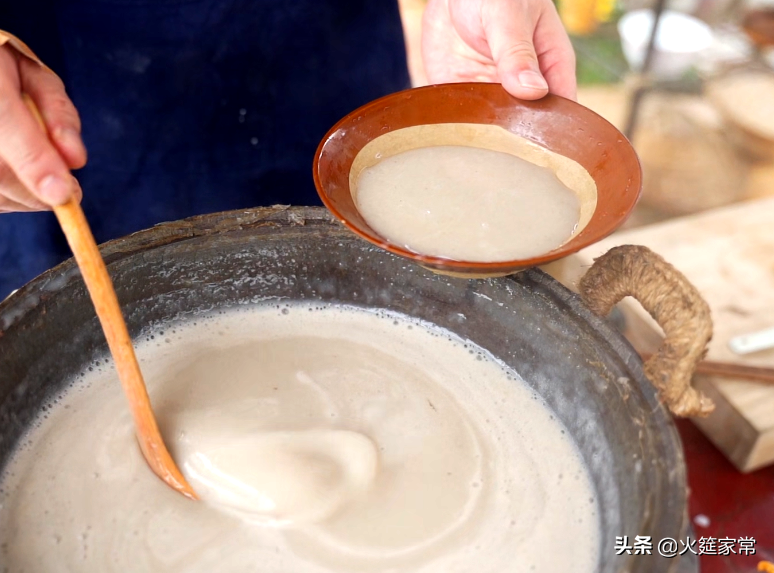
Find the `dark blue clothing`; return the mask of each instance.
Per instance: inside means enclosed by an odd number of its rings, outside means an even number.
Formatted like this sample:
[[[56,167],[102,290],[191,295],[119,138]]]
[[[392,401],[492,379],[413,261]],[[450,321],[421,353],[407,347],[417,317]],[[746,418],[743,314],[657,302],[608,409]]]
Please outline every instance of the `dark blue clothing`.
[[[0,28],[16,34],[62,77],[83,121],[83,136],[89,152],[89,164],[76,174],[84,190],[84,209],[99,243],[166,221],[202,213],[278,203],[306,205],[319,204],[311,176],[312,155],[325,132],[344,115],[367,101],[410,86],[397,0],[0,0]],[[0,214],[0,298],[70,255],[52,214]]]

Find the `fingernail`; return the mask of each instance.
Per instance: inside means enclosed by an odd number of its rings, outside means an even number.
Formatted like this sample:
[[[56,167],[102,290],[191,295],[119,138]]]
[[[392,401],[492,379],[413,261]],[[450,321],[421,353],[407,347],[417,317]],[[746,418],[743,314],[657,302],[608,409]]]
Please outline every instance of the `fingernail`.
[[[53,175],[49,175],[42,179],[38,186],[38,193],[43,200],[54,205],[60,205],[65,203],[70,197],[72,189],[71,183],[59,177]]]
[[[540,90],[545,90],[549,88],[546,81],[542,76],[542,75],[534,71],[529,70],[523,71],[518,74],[519,83],[523,87]]]
[[[54,135],[55,138],[64,145],[72,150],[76,150],[80,151],[85,149],[79,132],[72,128],[60,127],[55,130]]]
[[[71,175],[71,179],[72,187],[71,187],[73,195],[72,195],[77,201],[79,203],[81,202],[83,194],[82,189],[79,182],[76,177]]]

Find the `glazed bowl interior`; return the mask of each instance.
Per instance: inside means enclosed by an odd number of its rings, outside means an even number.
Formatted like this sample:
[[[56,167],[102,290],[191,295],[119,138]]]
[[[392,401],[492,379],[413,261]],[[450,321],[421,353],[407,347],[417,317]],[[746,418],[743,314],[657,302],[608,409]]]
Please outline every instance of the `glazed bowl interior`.
[[[436,85],[399,92],[374,101],[350,113],[330,130],[319,146],[314,161],[314,180],[322,201],[334,215],[356,234],[380,247],[437,271],[472,276],[500,276],[562,258],[602,239],[623,223],[635,205],[641,190],[641,169],[636,153],[626,138],[608,121],[579,104],[552,94],[538,101],[519,100],[508,94],[499,84],[463,83]],[[539,161],[540,155],[525,157],[513,143],[513,133],[549,150],[580,165],[591,176],[592,186],[570,186],[579,195],[580,219],[575,231],[567,241],[552,251],[529,259],[493,262],[459,261],[417,254],[380,236],[364,219],[357,208],[355,183],[362,170],[386,158],[410,149],[435,145],[464,145],[504,152]],[[545,164],[560,176],[567,165]]]

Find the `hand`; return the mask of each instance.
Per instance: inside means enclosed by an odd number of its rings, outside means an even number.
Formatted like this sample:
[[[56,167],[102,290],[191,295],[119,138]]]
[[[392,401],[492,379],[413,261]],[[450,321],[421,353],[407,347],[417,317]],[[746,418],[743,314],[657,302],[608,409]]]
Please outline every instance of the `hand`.
[[[575,56],[572,46],[551,0],[429,0],[423,17],[422,48],[425,71],[431,83],[470,81],[500,82],[508,92],[517,97],[532,100],[541,98],[549,92],[571,99],[576,99]]]
[[[81,167],[86,163],[86,151],[80,135],[80,120],[74,105],[67,96],[62,81],[52,72],[18,53],[7,45],[1,45],[0,50],[0,212],[49,210],[53,206],[64,204],[73,196],[80,201],[81,191],[70,171]],[[22,92],[28,94],[36,104],[51,135],[49,139],[21,98]]]

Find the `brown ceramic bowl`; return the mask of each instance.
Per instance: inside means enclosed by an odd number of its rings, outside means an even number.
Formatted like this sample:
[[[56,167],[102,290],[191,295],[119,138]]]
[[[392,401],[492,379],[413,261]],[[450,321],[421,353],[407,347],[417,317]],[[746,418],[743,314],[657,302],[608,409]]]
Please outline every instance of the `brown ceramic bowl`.
[[[407,90],[378,99],[354,111],[333,126],[319,145],[314,162],[314,179],[320,197],[329,210],[350,229],[363,238],[380,247],[442,273],[481,277],[506,275],[527,268],[557,260],[601,240],[622,224],[633,209],[641,190],[642,173],[637,155],[628,140],[611,124],[597,114],[575,102],[553,95],[534,101],[525,101],[512,97],[498,84],[475,83],[437,85]],[[575,234],[561,246],[543,255],[529,259],[495,262],[466,262],[422,255],[407,250],[380,237],[361,216],[356,207],[350,183],[350,172],[360,151],[373,140],[396,130],[417,126],[437,124],[480,124],[500,127],[575,161],[588,171],[596,184],[596,197],[581,199],[581,221]]]

